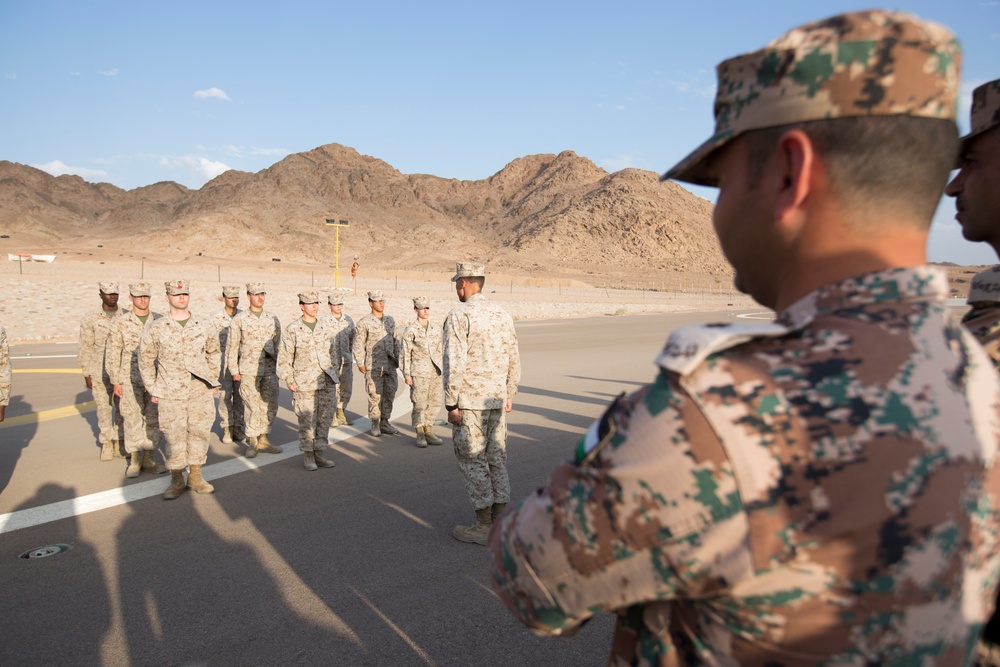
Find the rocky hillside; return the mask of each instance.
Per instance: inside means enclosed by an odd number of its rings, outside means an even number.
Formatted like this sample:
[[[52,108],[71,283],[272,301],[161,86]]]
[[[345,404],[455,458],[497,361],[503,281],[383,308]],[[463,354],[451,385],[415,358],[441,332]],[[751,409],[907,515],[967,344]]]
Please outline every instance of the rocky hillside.
[[[169,181],[127,191],[105,184],[91,184],[75,176],[54,177],[27,166],[0,161],[0,232],[11,236],[0,248],[25,252],[70,252],[102,244],[118,245],[126,255],[201,256],[223,260],[243,259],[331,264],[334,232],[323,224],[326,218],[349,219],[351,227],[341,232],[341,263],[358,254],[369,267],[443,270],[459,258],[476,258],[507,272],[550,273],[578,277],[598,274],[617,276],[671,272],[699,273],[728,281],[729,270],[717,246],[710,223],[711,204],[670,183],[659,183],[657,174],[629,168],[611,175],[573,152],[517,158],[487,180],[463,181],[419,174],[404,175],[385,162],[340,145],[332,144],[289,156],[259,173],[228,171],[195,191]]]

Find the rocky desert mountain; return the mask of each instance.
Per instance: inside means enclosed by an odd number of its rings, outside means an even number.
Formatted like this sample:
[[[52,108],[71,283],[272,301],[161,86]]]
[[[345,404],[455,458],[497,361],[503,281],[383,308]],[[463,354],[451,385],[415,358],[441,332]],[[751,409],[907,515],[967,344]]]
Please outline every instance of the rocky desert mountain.
[[[517,158],[487,180],[462,181],[421,174],[403,174],[385,162],[340,145],[329,144],[304,153],[294,154],[257,173],[228,171],[195,191],[168,181],[126,191],[105,183],[91,184],[76,176],[54,176],[27,166],[0,160],[0,233],[9,235],[2,248],[19,252],[74,253],[100,245],[118,248],[123,255],[181,259],[200,254],[205,260],[268,262],[275,258],[287,263],[333,265],[333,230],[323,224],[326,218],[349,220],[350,227],[341,231],[341,267],[349,265],[354,254],[369,268],[446,271],[459,257],[486,261],[492,270],[508,273],[551,274],[599,283],[626,278],[646,283],[682,273],[728,282],[730,272],[711,230],[711,204],[672,183],[660,183],[655,173],[630,168],[611,174],[570,151]]]

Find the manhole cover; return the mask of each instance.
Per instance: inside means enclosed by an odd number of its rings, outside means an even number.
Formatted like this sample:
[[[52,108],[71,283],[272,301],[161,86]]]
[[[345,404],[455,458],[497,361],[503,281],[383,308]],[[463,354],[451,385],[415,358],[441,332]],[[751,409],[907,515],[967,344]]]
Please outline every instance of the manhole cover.
[[[21,554],[19,558],[28,559],[34,559],[43,558],[63,553],[71,549],[71,546],[64,544],[58,544],[54,545],[49,545],[31,549]]]

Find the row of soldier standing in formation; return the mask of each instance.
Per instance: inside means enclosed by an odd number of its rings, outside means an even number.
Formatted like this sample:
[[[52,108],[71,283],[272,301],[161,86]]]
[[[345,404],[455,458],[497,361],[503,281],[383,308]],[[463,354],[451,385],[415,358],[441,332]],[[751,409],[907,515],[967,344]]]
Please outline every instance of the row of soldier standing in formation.
[[[485,272],[482,264],[460,262],[454,279],[461,306],[452,311],[442,326],[431,326],[429,298],[414,298],[415,322],[399,333],[391,316],[384,314],[385,300],[380,289],[367,293],[371,312],[356,323],[343,310],[344,299],[337,294],[328,295],[329,316],[319,317],[319,294],[314,290],[297,294],[302,316],[282,329],[277,317],[265,309],[266,291],[261,281],[245,285],[250,308],[239,310],[240,287],[223,286],[224,308],[207,321],[198,321],[187,308],[191,285],[183,279],[164,284],[170,311],[165,316],[150,310],[151,285],[143,281],[129,285],[130,309],[118,308],[119,287],[111,282],[98,285],[102,306],[81,321],[79,358],[87,386],[92,390],[97,408],[102,461],[125,455],[129,460],[126,477],[136,477],[144,470],[173,475],[164,498],[175,499],[188,487],[205,494],[215,490],[202,476],[217,397],[224,443],[245,442],[247,458],[283,450],[268,439],[277,413],[279,379],[290,389],[305,470],[336,466],[325,453],[331,426],[353,424],[344,410],[351,398],[355,363],[365,379],[371,436],[400,433],[390,422],[399,369],[410,390],[416,447],[443,444],[433,431],[435,418],[449,395],[449,416],[460,467],[477,514],[491,521],[456,527],[455,536],[462,540],[484,543],[488,526],[510,499],[506,470],[506,419],[520,376],[520,360],[511,316],[480,294]],[[156,459],[162,432],[167,466]]]

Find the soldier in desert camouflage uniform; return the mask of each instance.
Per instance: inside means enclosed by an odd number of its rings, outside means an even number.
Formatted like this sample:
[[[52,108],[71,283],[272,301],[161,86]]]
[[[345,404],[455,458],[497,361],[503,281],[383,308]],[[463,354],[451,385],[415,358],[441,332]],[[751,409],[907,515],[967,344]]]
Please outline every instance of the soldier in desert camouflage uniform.
[[[277,317],[264,309],[266,293],[262,282],[247,283],[247,293],[250,307],[234,317],[231,323],[226,348],[226,364],[234,382],[240,383],[239,390],[243,402],[245,421],[244,427],[247,438],[247,458],[257,457],[258,452],[280,453],[282,448],[269,442],[268,437],[277,412],[278,398],[278,380],[276,372],[276,360],[280,343],[280,324]]]
[[[1000,468],[995,462],[1000,423],[1000,380],[980,346],[946,314],[948,283],[943,271],[924,265],[927,232],[956,149],[955,113],[960,53],[949,31],[905,14],[872,11],[843,15],[794,29],[762,50],[720,64],[715,135],[665,176],[721,189],[712,217],[724,252],[736,271],[738,286],[780,314],[775,322],[689,327],[674,332],[657,360],[660,371],[652,384],[617,400],[584,436],[573,460],[560,465],[541,489],[501,517],[490,536],[492,578],[501,598],[517,618],[541,635],[565,635],[602,610],[618,614],[610,665],[965,665],[983,620],[992,608],[1000,550]]]
[[[156,461],[155,455],[160,439],[157,408],[143,385],[138,362],[138,350],[142,334],[146,326],[162,316],[150,311],[151,287],[147,282],[129,284],[129,295],[133,307],[115,319],[109,334],[105,364],[107,373],[112,383],[115,396],[119,398],[119,404],[124,424],[124,446],[130,462],[126,472],[127,479],[137,477],[142,469],[159,474],[166,472],[166,468]]]
[[[80,327],[78,359],[87,387],[91,389],[97,412],[101,450],[100,457],[102,461],[108,461],[121,456],[120,445],[122,438],[121,416],[116,409],[112,383],[105,371],[105,359],[106,343],[113,319],[121,312],[118,306],[119,289],[117,284],[112,282],[101,282],[99,286],[99,293],[102,303],[101,309],[88,314],[82,319]]]
[[[963,234],[968,240],[988,243],[1000,256],[1000,79],[978,86],[973,92],[971,108],[970,133],[962,138],[958,167],[960,171],[945,189],[946,194],[956,198],[957,218],[963,229]],[[975,276],[970,287],[968,302],[971,307],[962,321],[982,344],[996,365],[1000,367],[1000,264],[984,271]],[[979,664],[1000,666],[1000,614],[995,612],[984,628],[979,649]]]
[[[166,459],[172,482],[162,497],[168,500],[178,498],[188,486],[198,493],[213,493],[214,487],[202,476],[202,467],[207,459],[208,441],[215,414],[215,397],[218,393],[221,358],[217,336],[212,325],[193,316],[188,309],[191,284],[186,280],[175,280],[165,283],[169,314],[154,321],[143,329],[139,350],[139,366],[142,381],[158,410],[159,424],[166,443]],[[183,474],[184,468],[190,468],[186,483]]]
[[[418,297],[413,300],[417,320],[404,331],[401,337],[400,369],[406,383],[411,389],[410,393],[413,409],[411,417],[416,436],[416,446],[422,448],[428,445],[442,445],[442,440],[433,434],[434,419],[443,404],[442,383],[442,328],[430,326],[429,319],[430,304],[428,297]]]
[[[328,444],[329,430],[335,416],[337,376],[335,372],[333,359],[342,359],[336,337],[331,338],[331,331],[318,323],[319,296],[315,290],[298,294],[302,317],[288,325],[282,338],[277,364],[277,374],[292,392],[293,409],[298,419],[299,442],[306,470],[314,471],[321,467],[334,467],[335,463],[321,454]]]
[[[321,320],[321,325],[330,329],[331,341],[336,338],[335,343],[341,354],[340,362],[334,359],[335,368],[337,369],[338,381],[336,386],[337,398],[335,422],[340,425],[353,425],[353,421],[348,418],[345,411],[352,395],[353,383],[353,360],[356,329],[353,319],[343,311],[344,300],[342,295],[332,294],[327,297],[331,316]]]
[[[4,421],[5,417],[6,408],[9,404],[11,393],[11,379],[12,375],[9,356],[9,351],[6,332],[4,327],[0,326],[0,422]]]
[[[240,442],[244,437],[244,418],[243,401],[239,394],[239,383],[234,382],[232,374],[224,362],[220,378],[221,387],[218,403],[219,422],[223,429],[223,443],[230,444],[235,440]],[[236,286],[223,286],[222,293],[224,308],[213,316],[211,321],[218,335],[222,357],[225,361],[229,329],[233,318],[243,311],[238,310],[240,288]]]
[[[520,378],[520,356],[512,317],[502,308],[486,299],[481,293],[485,280],[485,265],[473,262],[459,262],[453,279],[461,305],[449,312],[444,324],[443,381],[448,422],[453,425],[453,443],[457,461],[477,518],[471,526],[455,526],[452,533],[457,540],[484,545],[490,526],[510,501],[510,487],[506,463],[506,414],[511,411]]]
[[[394,435],[400,433],[390,422],[395,393],[398,386],[396,371],[398,365],[395,332],[395,323],[392,317],[384,314],[384,295],[380,289],[368,292],[368,297],[371,313],[360,319],[357,324],[354,350],[355,360],[361,372],[365,377],[371,423],[370,435],[377,437],[383,434]]]

